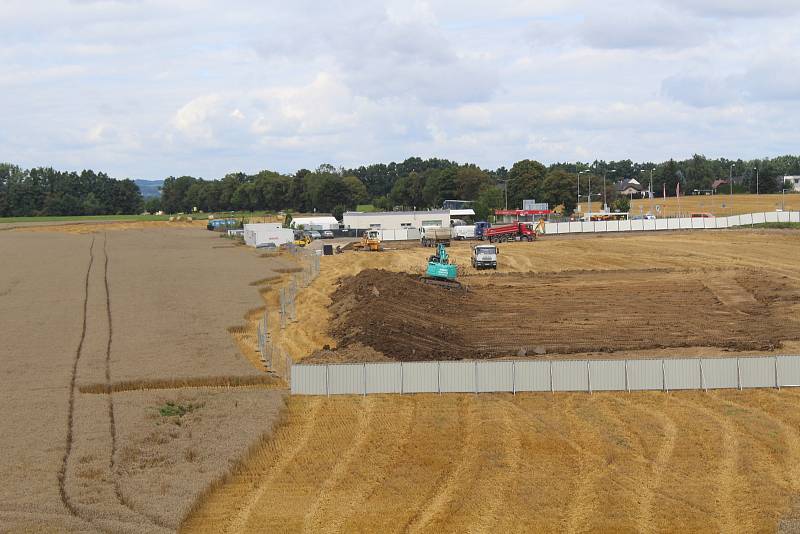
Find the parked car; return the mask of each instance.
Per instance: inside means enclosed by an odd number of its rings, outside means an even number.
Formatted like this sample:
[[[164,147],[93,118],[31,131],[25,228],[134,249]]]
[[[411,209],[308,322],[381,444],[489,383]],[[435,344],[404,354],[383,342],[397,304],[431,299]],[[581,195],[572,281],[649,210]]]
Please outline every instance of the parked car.
[[[332,239],[334,238],[334,234],[333,231],[329,230],[326,230],[322,232],[322,238],[325,239]]]
[[[317,239],[321,239],[322,237],[319,231],[314,230],[309,233],[309,235],[312,239],[316,240]]]

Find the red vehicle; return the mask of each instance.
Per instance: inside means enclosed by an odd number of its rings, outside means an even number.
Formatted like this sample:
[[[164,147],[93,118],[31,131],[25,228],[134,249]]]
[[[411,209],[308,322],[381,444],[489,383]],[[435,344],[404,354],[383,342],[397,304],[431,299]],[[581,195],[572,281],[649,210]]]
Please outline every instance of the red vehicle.
[[[520,222],[507,224],[499,226],[492,226],[484,230],[484,237],[489,239],[490,242],[500,242],[521,240],[532,241],[537,238],[537,231],[544,222],[542,219],[538,224],[531,222]]]

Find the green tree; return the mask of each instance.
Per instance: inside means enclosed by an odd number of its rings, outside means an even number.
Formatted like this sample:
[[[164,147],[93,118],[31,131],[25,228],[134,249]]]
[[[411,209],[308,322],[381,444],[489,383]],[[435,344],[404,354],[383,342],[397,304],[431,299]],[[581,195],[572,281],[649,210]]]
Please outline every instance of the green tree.
[[[572,213],[576,207],[576,198],[575,193],[577,184],[575,175],[560,169],[554,169],[547,172],[539,190],[539,200],[549,203],[552,210],[563,204],[563,213]]]
[[[547,171],[546,167],[537,161],[525,159],[517,162],[513,165],[508,174],[507,189],[508,187],[508,205],[510,209],[522,209],[522,200],[531,199],[536,199],[542,201],[548,201],[542,199],[541,194],[545,192],[541,187]]]
[[[474,209],[477,219],[483,221],[488,220],[489,216],[493,214],[494,210],[501,209],[504,205],[504,198],[503,191],[497,187],[493,186],[485,186],[478,195],[474,205]]]

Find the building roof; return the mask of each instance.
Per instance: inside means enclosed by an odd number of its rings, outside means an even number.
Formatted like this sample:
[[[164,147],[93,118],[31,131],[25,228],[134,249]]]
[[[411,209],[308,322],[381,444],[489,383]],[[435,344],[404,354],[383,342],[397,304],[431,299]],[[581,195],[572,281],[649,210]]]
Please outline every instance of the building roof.
[[[429,211],[402,211],[380,212],[345,212],[343,216],[379,216],[420,215],[445,215],[449,216],[451,212],[450,210],[431,210]]]
[[[332,216],[319,216],[317,217],[296,217],[292,219],[292,225],[308,225],[335,224],[339,224],[336,218]]]
[[[452,209],[448,211],[451,216],[474,216],[475,214],[474,210],[472,209]]]
[[[637,180],[633,179],[629,179],[625,180],[622,180],[616,183],[616,187],[618,191],[622,191],[631,188],[637,191],[642,191],[642,186]]]

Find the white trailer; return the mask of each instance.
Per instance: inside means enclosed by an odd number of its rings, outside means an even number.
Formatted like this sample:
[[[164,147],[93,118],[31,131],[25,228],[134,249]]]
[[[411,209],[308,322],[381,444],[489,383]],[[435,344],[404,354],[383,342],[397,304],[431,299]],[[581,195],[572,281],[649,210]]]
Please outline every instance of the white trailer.
[[[452,227],[452,235],[453,239],[458,240],[470,240],[475,238],[475,225],[457,225]]]
[[[257,247],[269,243],[273,243],[277,246],[284,244],[294,242],[294,230],[287,228],[283,228],[280,223],[254,223],[254,224],[244,224],[244,237],[245,243],[249,246]]]

